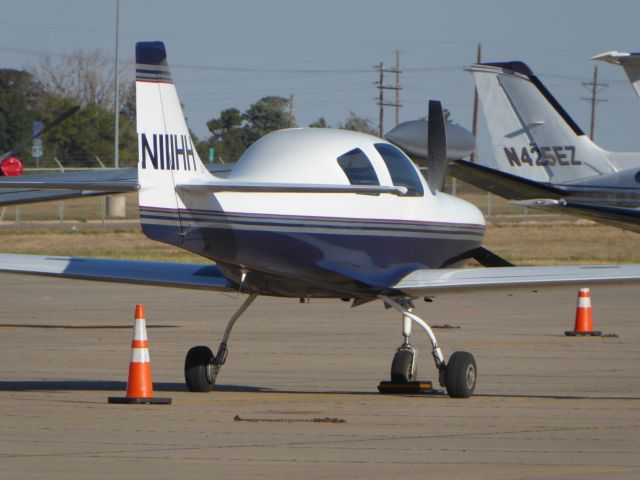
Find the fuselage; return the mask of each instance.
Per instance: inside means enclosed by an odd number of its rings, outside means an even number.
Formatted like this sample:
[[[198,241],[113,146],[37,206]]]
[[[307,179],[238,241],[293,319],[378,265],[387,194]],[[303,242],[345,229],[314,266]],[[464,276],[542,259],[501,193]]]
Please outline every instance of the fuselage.
[[[382,185],[410,186],[409,195],[391,195],[260,192],[220,192],[212,194],[180,193],[174,208],[171,201],[164,207],[146,207],[141,203],[141,219],[145,233],[151,238],[167,242],[214,260],[227,277],[243,288],[263,294],[299,297],[366,297],[389,291],[402,277],[417,269],[457,266],[467,260],[466,253],[480,245],[484,234],[484,219],[477,208],[465,201],[443,193],[432,193],[418,170],[397,148],[378,138],[353,132],[319,129],[295,129],[272,133],[255,143],[231,170],[228,179],[257,182],[322,183],[330,184],[367,182],[369,175]],[[402,167],[391,165],[388,154],[404,156],[390,161],[403,163]]]

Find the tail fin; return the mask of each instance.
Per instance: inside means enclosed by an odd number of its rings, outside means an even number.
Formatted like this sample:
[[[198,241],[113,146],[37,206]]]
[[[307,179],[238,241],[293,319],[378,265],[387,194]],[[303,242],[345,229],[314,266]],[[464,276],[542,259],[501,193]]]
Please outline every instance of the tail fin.
[[[603,61],[619,65],[623,67],[628,78],[637,96],[640,97],[640,52],[630,52],[632,53],[613,51],[611,51],[591,57],[594,60]]]
[[[505,172],[536,181],[554,183],[564,183],[597,175],[613,173],[617,170],[605,151],[592,142],[527,66],[521,62],[474,64],[470,69],[474,76],[479,97],[481,101],[490,135],[498,168]]]
[[[180,244],[180,210],[184,208],[180,197],[175,190],[176,184],[200,180],[209,181],[215,179],[201,162],[190,135],[167,61],[165,46],[162,42],[138,42],[136,46],[136,105],[139,158],[138,163],[139,201],[141,220],[144,232],[151,238],[176,244]],[[163,216],[162,221],[158,221],[158,215]]]

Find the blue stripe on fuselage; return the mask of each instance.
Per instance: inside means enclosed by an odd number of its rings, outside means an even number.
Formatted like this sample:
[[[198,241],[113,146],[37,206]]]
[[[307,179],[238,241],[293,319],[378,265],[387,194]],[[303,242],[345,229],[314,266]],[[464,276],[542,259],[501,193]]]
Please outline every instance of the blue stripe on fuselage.
[[[351,219],[242,214],[227,214],[220,212],[195,212],[180,210],[183,232],[177,211],[142,207],[141,220],[144,232],[150,238],[172,244],[228,265],[241,265],[250,270],[262,272],[267,278],[293,278],[295,286],[288,283],[286,293],[292,296],[304,295],[310,288],[339,289],[347,294],[367,294],[388,289],[408,273],[420,268],[454,267],[450,262],[481,244],[484,228],[480,225],[458,225],[446,223],[411,222],[357,219]],[[277,294],[284,294],[281,286]]]

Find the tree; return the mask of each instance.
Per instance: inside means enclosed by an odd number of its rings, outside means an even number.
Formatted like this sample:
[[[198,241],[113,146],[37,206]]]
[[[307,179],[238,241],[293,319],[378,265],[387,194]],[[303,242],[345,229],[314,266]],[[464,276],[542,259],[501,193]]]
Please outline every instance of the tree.
[[[324,117],[320,117],[320,118],[309,125],[309,127],[314,128],[329,128],[329,127]]]
[[[247,111],[243,113],[242,118],[246,122],[245,127],[249,144],[254,142],[271,131],[287,128],[295,125],[294,119],[290,123],[288,110],[289,106],[289,99],[283,97],[273,96],[268,96],[262,98],[252,105]]]
[[[103,160],[113,158],[114,133],[113,124],[113,113],[95,104],[88,104],[66,120],[48,132],[45,137],[45,160],[50,160],[55,157],[66,166],[97,166],[96,156]],[[58,97],[49,97],[44,104],[46,113],[42,115],[45,124],[55,116],[76,104],[74,100]]]
[[[220,117],[209,120],[207,126],[212,135],[207,143],[214,148],[217,158],[227,163],[235,162],[251,144],[269,132],[289,127],[289,100],[283,97],[269,96],[261,99],[254,103],[243,114],[237,108],[230,108],[221,112]]]
[[[96,156],[107,162],[113,158],[114,130],[114,105],[115,85],[113,61],[98,50],[87,52],[79,49],[54,62],[50,56],[44,54],[36,66],[31,68],[31,74],[42,92],[42,99],[38,108],[42,120],[46,122],[72,105],[81,105],[80,111],[52,130],[43,138],[45,145],[43,163],[50,161],[55,156],[66,166],[96,166]],[[137,135],[135,129],[135,82],[120,82],[120,139],[120,157],[122,165],[133,165],[137,160]],[[124,78],[124,70],[118,74]]]
[[[377,135],[378,134],[376,130],[373,126],[371,120],[359,116],[351,111],[345,122],[337,127],[342,129],[356,131],[373,135]]]
[[[82,49],[78,49],[73,52],[63,56],[55,63],[49,54],[41,56],[38,65],[30,69],[33,76],[47,94],[65,98],[72,98],[83,107],[90,104],[96,105],[106,109],[112,109],[114,102],[115,86],[113,61],[99,49],[87,52]],[[134,86],[130,84],[120,90],[120,105],[129,93],[128,89]],[[125,69],[118,76],[124,77]]]
[[[209,140],[207,148],[213,147],[217,157],[223,162],[232,162],[236,161],[248,146],[244,130],[242,127],[243,122],[241,112],[235,108],[230,108],[221,112],[220,117],[212,119],[207,122],[207,126],[212,135]]]
[[[9,150],[28,137],[31,133],[37,104],[41,96],[41,92],[31,74],[25,71],[6,69],[0,69],[0,154]]]

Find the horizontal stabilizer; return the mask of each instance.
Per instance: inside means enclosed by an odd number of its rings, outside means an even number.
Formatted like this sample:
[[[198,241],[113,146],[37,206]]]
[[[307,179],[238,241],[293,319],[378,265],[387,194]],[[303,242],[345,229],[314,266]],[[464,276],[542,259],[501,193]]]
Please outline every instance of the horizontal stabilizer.
[[[504,198],[520,200],[543,198],[560,198],[568,193],[561,188],[508,173],[482,165],[463,160],[458,160],[450,163],[448,171],[449,174],[472,185],[496,194]]]
[[[215,265],[139,261],[46,256],[15,254],[0,254],[0,271],[89,280],[130,283],[137,284],[223,291],[232,290],[232,286]]]
[[[550,212],[571,215],[587,219],[638,233],[640,233],[640,209],[635,208],[619,207],[612,205],[599,205],[572,201],[570,197],[567,199],[539,199],[523,200],[512,202],[514,205],[542,209]]]
[[[129,192],[137,190],[138,180],[137,168],[119,168],[117,169],[99,169],[49,174],[36,174],[17,177],[0,177],[0,206],[17,205],[38,202]],[[226,177],[234,164],[208,164],[207,169],[220,177]]]
[[[0,183],[0,189],[26,189],[49,190],[59,190],[63,189],[80,190],[86,190],[98,192],[118,192],[137,191],[139,187],[137,183],[113,181],[115,182],[109,182],[75,181],[51,182],[45,182],[38,180],[21,180],[8,183]]]

